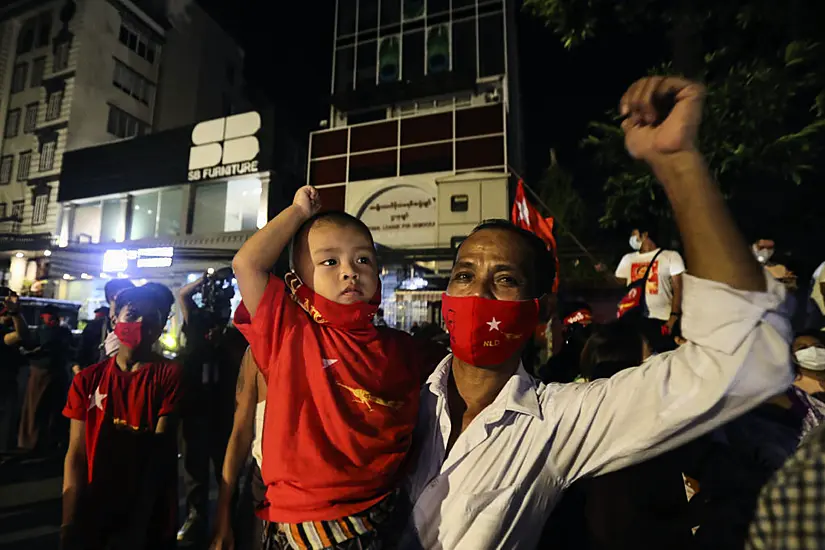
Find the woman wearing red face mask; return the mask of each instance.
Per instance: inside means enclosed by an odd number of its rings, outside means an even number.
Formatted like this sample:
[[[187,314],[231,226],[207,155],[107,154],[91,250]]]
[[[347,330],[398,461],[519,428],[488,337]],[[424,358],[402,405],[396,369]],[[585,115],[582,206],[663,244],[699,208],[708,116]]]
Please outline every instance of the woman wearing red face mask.
[[[181,393],[179,367],[151,350],[160,335],[170,312],[171,303],[151,288],[141,287],[122,291],[116,298],[114,332],[121,343],[115,356],[83,370],[74,378],[64,413],[71,421],[70,441],[64,468],[62,544],[64,548],[91,550],[111,548],[152,549],[162,550],[175,548],[177,523],[177,484],[175,420]]]
[[[24,399],[18,435],[18,446],[28,451],[42,450],[55,445],[59,441],[63,426],[60,417],[60,408],[64,397],[67,380],[65,367],[72,355],[72,339],[70,329],[60,326],[59,310],[53,306],[46,306],[40,316],[40,325],[34,333],[28,348],[23,351],[30,364],[30,372]]]

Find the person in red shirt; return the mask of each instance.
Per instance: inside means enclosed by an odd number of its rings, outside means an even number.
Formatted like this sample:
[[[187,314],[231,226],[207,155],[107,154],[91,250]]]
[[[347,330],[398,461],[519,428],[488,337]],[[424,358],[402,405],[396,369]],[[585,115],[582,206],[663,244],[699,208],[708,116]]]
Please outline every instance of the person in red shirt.
[[[174,420],[181,394],[181,370],[179,366],[154,353],[151,348],[161,334],[172,304],[153,288],[140,287],[123,290],[116,298],[114,332],[120,341],[117,355],[85,369],[74,377],[63,414],[71,420],[70,441],[64,464],[62,548],[90,550],[115,548],[164,550],[175,548],[177,523],[177,476],[175,428]]]
[[[262,479],[267,486],[266,500],[257,515],[268,522],[266,532],[269,548],[350,548],[354,544],[377,549],[394,505],[397,484],[411,440],[417,416],[420,384],[446,352],[394,329],[374,326],[381,295],[375,246],[368,228],[360,220],[342,212],[318,213],[321,207],[318,192],[308,185],[297,192],[293,204],[250,238],[234,257],[233,266],[243,300],[236,313],[235,324],[247,338],[254,357],[267,383],[267,404],[264,418]],[[292,239],[291,260],[294,271],[281,280],[269,272]]]

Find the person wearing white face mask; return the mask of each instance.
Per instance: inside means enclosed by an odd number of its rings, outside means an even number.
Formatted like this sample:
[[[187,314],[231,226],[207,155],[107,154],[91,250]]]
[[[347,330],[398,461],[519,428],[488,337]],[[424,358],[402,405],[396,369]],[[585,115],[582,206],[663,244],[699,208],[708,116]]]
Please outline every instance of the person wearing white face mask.
[[[767,239],[760,239],[753,243],[752,248],[753,253],[756,258],[772,276],[784,284],[790,290],[796,290],[797,276],[784,265],[771,260],[775,252],[775,244],[773,240]]]
[[[635,251],[624,255],[616,270],[615,276],[622,285],[629,285],[644,278],[647,270],[649,270],[645,287],[645,302],[649,319],[658,321],[659,325],[651,331],[646,331],[646,336],[650,339],[657,351],[666,351],[656,344],[663,334],[674,334],[673,330],[682,315],[682,275],[685,271],[684,261],[678,252],[671,250],[662,250],[654,241],[652,229],[642,226],[638,226],[632,230],[629,241],[630,247]]]

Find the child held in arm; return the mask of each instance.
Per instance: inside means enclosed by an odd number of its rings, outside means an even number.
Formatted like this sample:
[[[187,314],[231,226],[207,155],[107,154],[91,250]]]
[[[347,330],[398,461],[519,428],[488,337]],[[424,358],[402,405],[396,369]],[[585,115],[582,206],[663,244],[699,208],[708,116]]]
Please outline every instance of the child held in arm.
[[[359,220],[342,212],[320,213],[319,193],[308,185],[297,192],[293,203],[243,245],[232,263],[243,300],[236,313],[235,324],[247,338],[256,361],[267,383],[267,404],[264,421],[262,478],[267,487],[266,500],[258,515],[266,521],[270,548],[334,548],[348,544],[377,545],[394,505],[395,490],[416,422],[420,384],[446,352],[394,329],[373,325],[381,296],[375,247],[369,229]],[[292,239],[291,262],[293,269],[282,281],[269,272]]]
[[[154,353],[151,348],[160,336],[170,312],[171,302],[153,288],[147,286],[123,290],[117,297],[114,308],[114,331],[121,343],[116,355],[83,370],[74,377],[63,414],[71,420],[70,441],[64,465],[62,544],[63,549],[101,550],[110,548],[163,550],[175,548],[177,521],[177,462],[174,418],[180,398],[181,370],[179,366]]]

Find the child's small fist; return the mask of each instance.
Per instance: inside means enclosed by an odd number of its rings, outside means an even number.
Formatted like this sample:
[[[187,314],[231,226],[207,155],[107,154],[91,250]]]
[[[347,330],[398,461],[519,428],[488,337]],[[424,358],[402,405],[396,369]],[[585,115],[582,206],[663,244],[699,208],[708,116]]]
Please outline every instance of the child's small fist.
[[[301,209],[305,213],[306,217],[310,217],[320,211],[321,205],[320,196],[317,190],[311,186],[304,186],[297,191],[293,201],[293,205]]]

